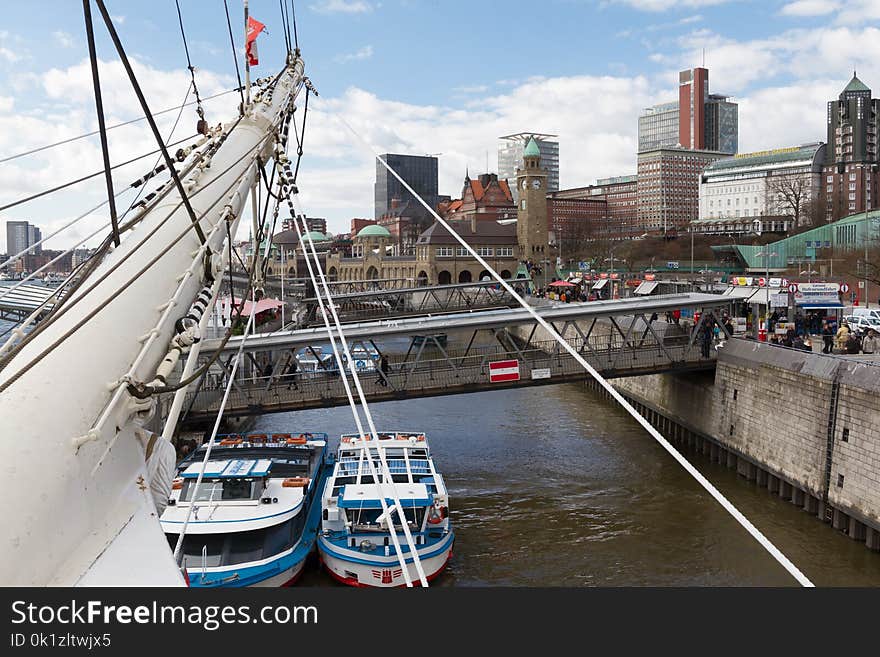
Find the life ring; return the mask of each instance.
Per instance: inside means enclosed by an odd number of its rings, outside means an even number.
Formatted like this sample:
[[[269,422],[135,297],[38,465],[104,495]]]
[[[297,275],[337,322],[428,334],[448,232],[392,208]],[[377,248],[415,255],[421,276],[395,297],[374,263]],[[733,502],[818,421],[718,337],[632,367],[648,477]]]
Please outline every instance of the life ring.
[[[232,438],[234,437],[229,437],[224,439],[220,443],[220,445],[235,445],[240,444],[244,441],[240,437]]]
[[[308,440],[305,434],[300,434],[299,436],[287,439],[287,444],[295,444],[302,445],[307,443]]]
[[[183,485],[183,481],[184,481],[182,477],[177,477],[172,480],[172,490],[177,490],[182,489]]]
[[[310,479],[306,477],[291,477],[283,480],[282,485],[283,488],[301,488],[306,487],[309,483]]]
[[[434,525],[442,523],[443,519],[441,509],[437,503],[431,506],[428,512],[427,523]]]

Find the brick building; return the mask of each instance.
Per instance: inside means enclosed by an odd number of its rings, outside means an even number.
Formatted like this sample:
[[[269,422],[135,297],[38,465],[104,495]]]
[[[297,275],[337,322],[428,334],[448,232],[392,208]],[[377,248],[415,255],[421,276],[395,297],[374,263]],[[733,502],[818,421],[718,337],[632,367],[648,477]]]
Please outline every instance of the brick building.
[[[638,180],[636,175],[598,179],[595,185],[558,191],[550,195],[551,200],[576,199],[589,200],[594,207],[602,207],[601,217],[596,217],[594,208],[587,211],[591,219],[600,221],[597,232],[601,235],[616,239],[629,237],[640,233],[638,222]]]
[[[497,221],[503,219],[510,219],[516,217],[517,207],[507,180],[501,179],[494,173],[485,173],[472,180],[466,173],[463,186],[461,198],[450,202],[441,206],[445,219],[457,221]]]
[[[731,156],[722,152],[676,148],[661,148],[652,151],[640,152],[638,156],[638,207],[637,222],[639,229],[647,233],[674,235],[678,229],[686,227],[699,216],[699,187],[701,174],[713,162]]]

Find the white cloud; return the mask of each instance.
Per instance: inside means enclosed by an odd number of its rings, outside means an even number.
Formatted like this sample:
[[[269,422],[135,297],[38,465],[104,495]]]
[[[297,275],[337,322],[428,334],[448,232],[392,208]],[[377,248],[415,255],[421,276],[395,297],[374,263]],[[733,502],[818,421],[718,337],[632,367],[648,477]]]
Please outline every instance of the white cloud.
[[[11,63],[18,62],[22,57],[15,52],[5,47],[0,46],[0,57],[6,60]]]
[[[333,60],[340,63],[346,63],[352,61],[362,61],[371,58],[374,53],[373,47],[371,45],[367,45],[355,52],[351,53],[337,55]]]
[[[485,93],[489,91],[489,87],[486,85],[474,85],[470,86],[462,86],[453,88],[453,91],[463,94],[474,94]]]
[[[374,9],[374,5],[364,0],[322,0],[309,6],[314,11],[327,14],[336,13],[352,14],[369,12]]]
[[[787,4],[780,10],[780,14],[791,16],[819,16],[834,12],[840,8],[839,2],[832,0],[796,0]]]
[[[58,45],[63,48],[70,48],[74,47],[76,42],[72,36],[68,33],[64,31],[59,30],[53,32],[52,35]]]
[[[836,19],[836,23],[844,25],[863,25],[873,21],[880,20],[880,2],[877,0],[847,0],[841,7]]]
[[[111,15],[111,17],[112,21],[116,24],[124,24],[126,20],[126,16],[122,15]]]

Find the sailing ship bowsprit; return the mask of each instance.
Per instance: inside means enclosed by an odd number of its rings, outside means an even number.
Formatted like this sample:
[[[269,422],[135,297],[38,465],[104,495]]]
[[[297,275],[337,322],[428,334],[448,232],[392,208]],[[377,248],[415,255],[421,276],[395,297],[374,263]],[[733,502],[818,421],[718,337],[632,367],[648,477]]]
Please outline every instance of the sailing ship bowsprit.
[[[156,414],[155,396],[131,394],[165,378],[185,345],[198,339],[198,326],[205,306],[216,296],[229,256],[229,240],[235,235],[247,198],[260,177],[259,167],[283,153],[281,145],[298,96],[306,83],[303,62],[298,51],[290,53],[282,73],[243,88],[246,96],[236,120],[213,127],[200,125],[201,136],[191,147],[178,152],[179,184],[171,179],[147,198],[132,220],[120,227],[121,244],[106,250],[53,314],[0,359],[0,456],[7,521],[0,561],[0,580],[6,585],[91,585],[134,586],[181,585],[185,583],[159,522],[145,462],[146,452],[155,448],[142,426]]]

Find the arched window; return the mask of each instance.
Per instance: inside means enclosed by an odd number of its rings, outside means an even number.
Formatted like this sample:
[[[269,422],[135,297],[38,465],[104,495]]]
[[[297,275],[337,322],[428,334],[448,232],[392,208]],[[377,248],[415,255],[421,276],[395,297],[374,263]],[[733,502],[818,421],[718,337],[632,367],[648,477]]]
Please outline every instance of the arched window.
[[[472,273],[468,270],[464,270],[459,273],[458,279],[458,283],[468,283],[472,282]]]
[[[450,285],[452,277],[450,271],[445,270],[438,273],[438,285]]]

